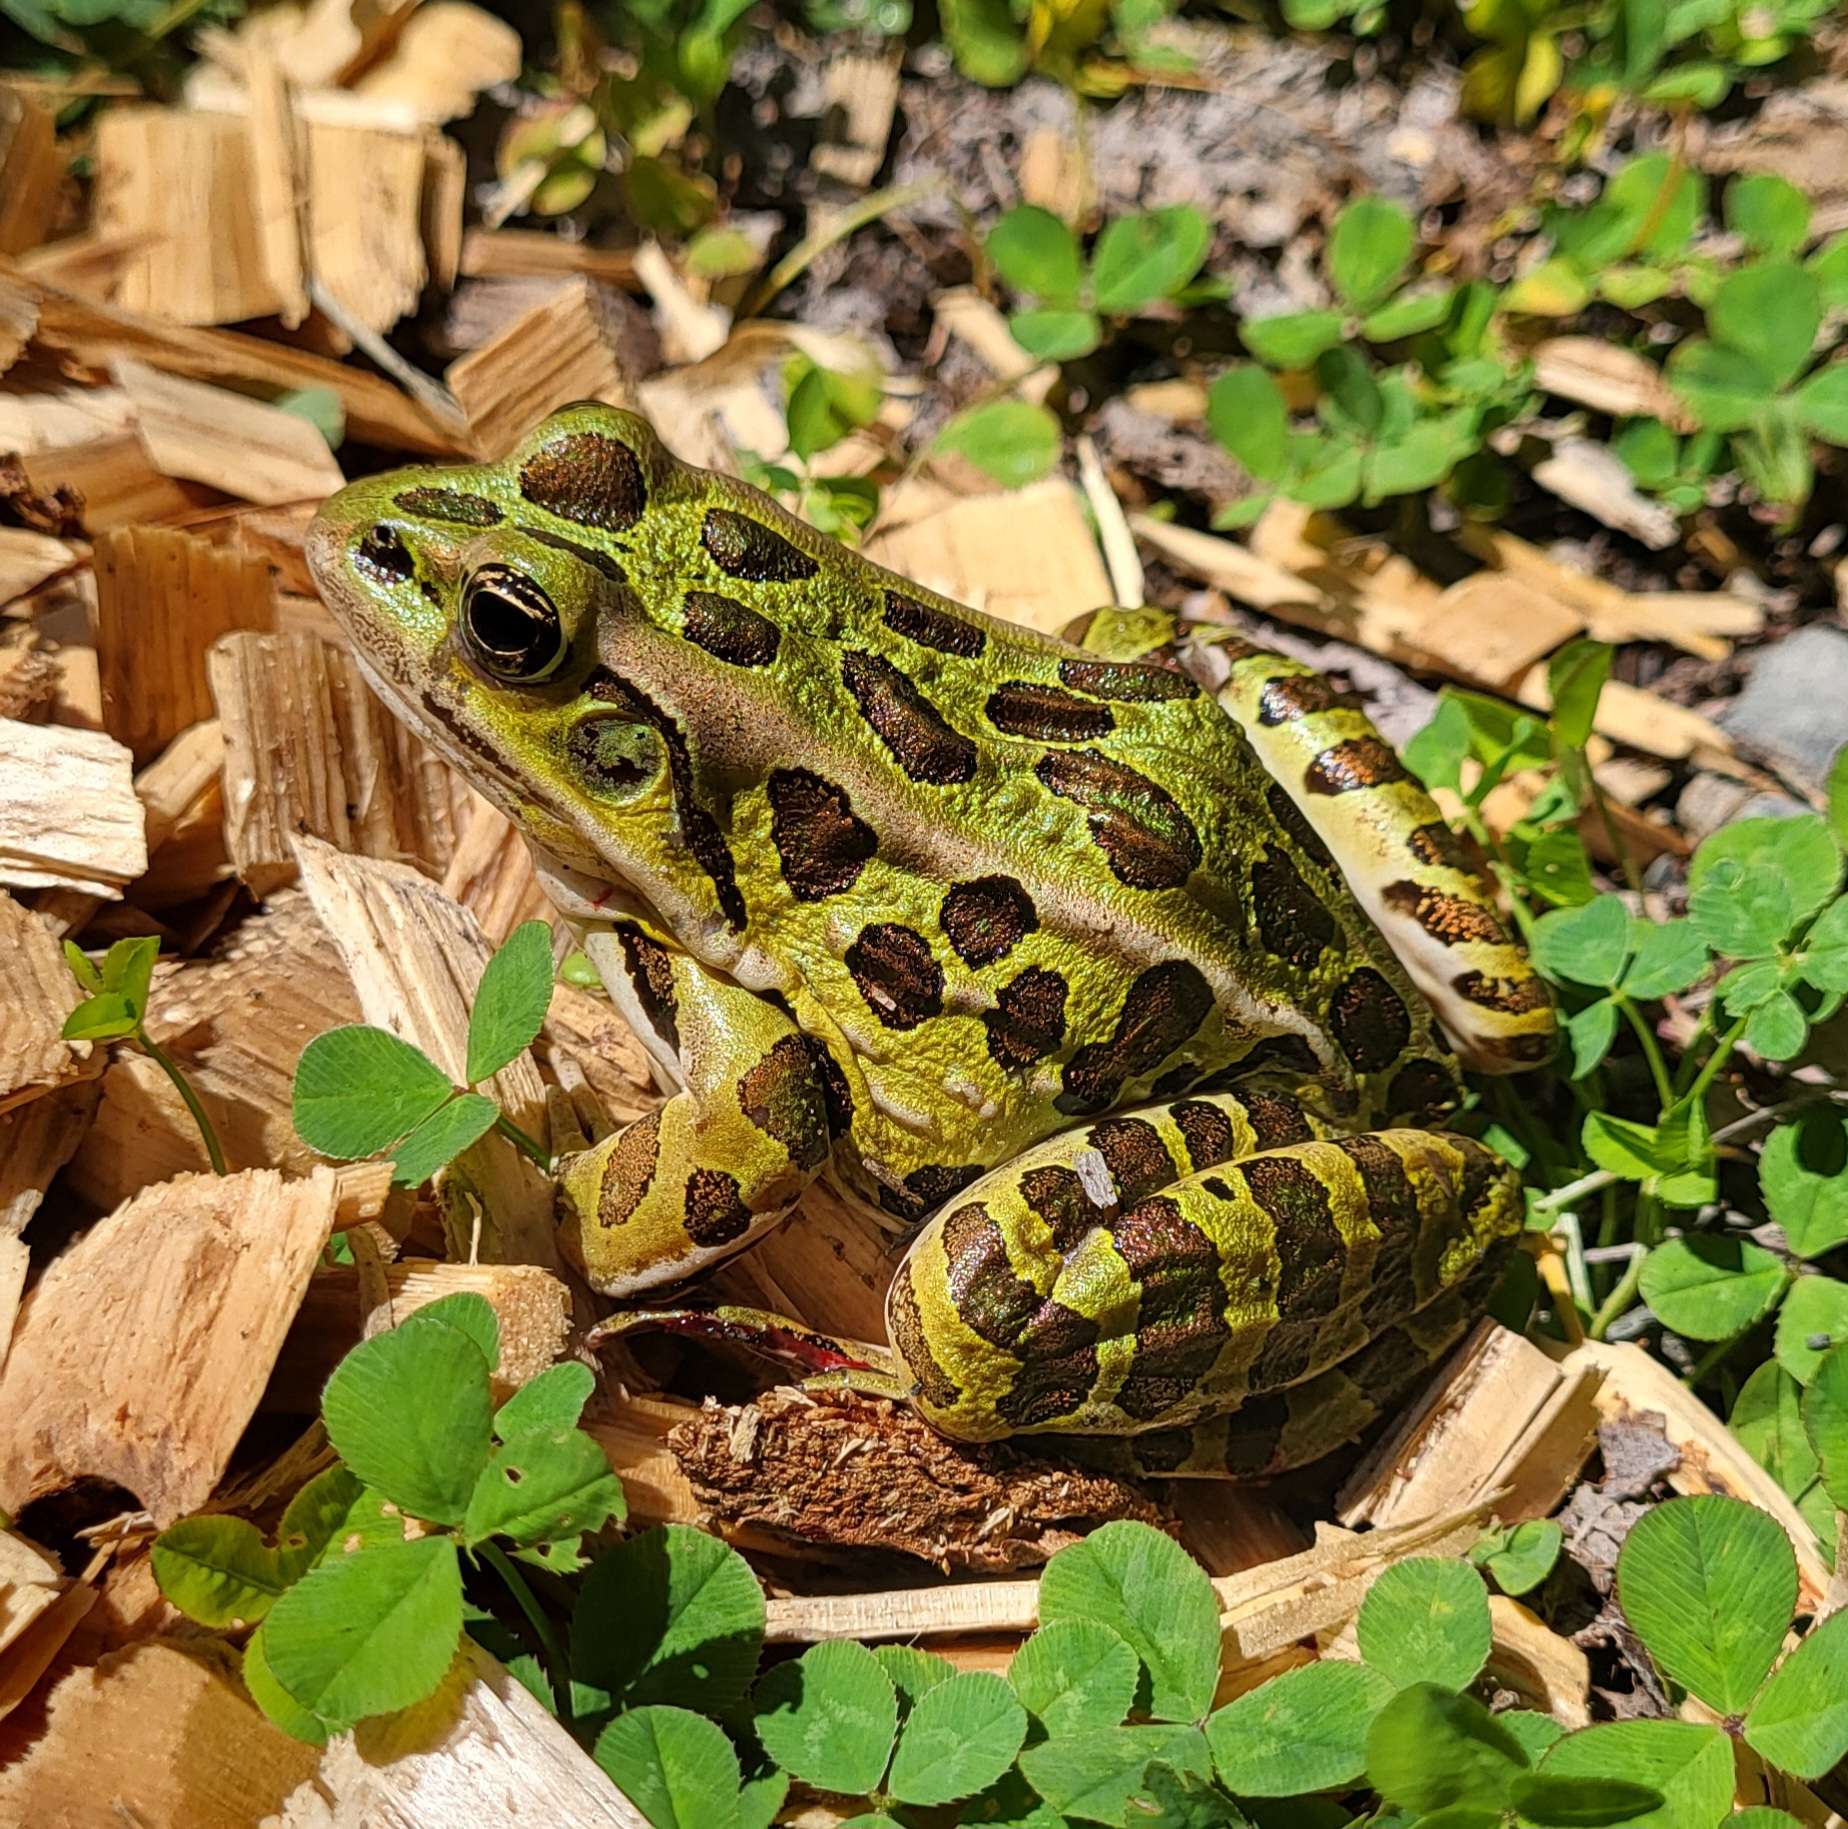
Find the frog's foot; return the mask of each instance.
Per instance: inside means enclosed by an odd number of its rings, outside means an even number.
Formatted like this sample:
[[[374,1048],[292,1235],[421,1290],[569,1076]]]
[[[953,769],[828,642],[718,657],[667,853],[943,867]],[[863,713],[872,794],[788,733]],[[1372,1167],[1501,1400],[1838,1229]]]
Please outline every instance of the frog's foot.
[[[1389,1366],[1444,1315],[1478,1298],[1477,1272],[1521,1227],[1519,1178],[1507,1163],[1473,1140],[1420,1130],[1388,1130],[1351,1138],[1318,1137],[1302,1109],[1268,1094],[1217,1094],[1110,1119],[1041,1147],[976,1183],[924,1228],[896,1277],[888,1304],[889,1334],[918,1381],[920,1411],[946,1434],[973,1441],[1037,1433],[1131,1435],[1179,1428],[1286,1394],[1290,1416],[1311,1414],[1298,1390],[1339,1365],[1368,1366],[1364,1386],[1383,1386]],[[1251,1464],[1269,1472],[1327,1451],[1368,1419],[1330,1414],[1326,1441],[1301,1423]],[[1362,1388],[1373,1415],[1380,1392]]]
[[[851,1389],[874,1395],[908,1399],[915,1385],[902,1363],[885,1347],[826,1334],[774,1312],[739,1306],[630,1311],[607,1319],[587,1335],[588,1346],[644,1332],[661,1332],[736,1347],[772,1361],[814,1388]]]
[[[603,1294],[625,1295],[685,1278],[736,1252],[787,1215],[829,1156],[831,1141],[825,1084],[816,1057],[794,1022],[772,1003],[714,974],[638,920],[624,919],[586,933],[584,944],[608,989],[665,1076],[682,1088],[665,1104],[560,1165],[560,1245]]]

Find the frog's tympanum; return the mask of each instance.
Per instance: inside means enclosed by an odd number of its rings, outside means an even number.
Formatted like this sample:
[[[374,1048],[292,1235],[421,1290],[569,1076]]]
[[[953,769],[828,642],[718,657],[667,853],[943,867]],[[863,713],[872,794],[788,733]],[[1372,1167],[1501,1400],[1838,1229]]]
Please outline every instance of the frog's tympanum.
[[[1545,1059],[1554,1033],[1548,999],[1436,809],[1360,711],[1306,667],[1146,610],[1098,612],[1059,640],[968,610],[842,549],[740,482],[677,462],[641,418],[591,403],[554,414],[498,464],[402,470],[348,486],[327,504],[310,541],[315,578],[383,699],[519,825],[546,887],[675,1092],[663,1107],[562,1164],[563,1245],[598,1290],[623,1296],[691,1276],[780,1222],[817,1175],[913,1235],[888,1297],[888,1331],[921,1412],[946,1434],[976,1440],[1039,1432],[1143,1436],[1144,1464],[1273,1471],[1338,1445],[1408,1386],[1478,1313],[1521,1223],[1517,1177],[1481,1144],[1431,1128],[1458,1101],[1457,1062],[1506,1073]]]

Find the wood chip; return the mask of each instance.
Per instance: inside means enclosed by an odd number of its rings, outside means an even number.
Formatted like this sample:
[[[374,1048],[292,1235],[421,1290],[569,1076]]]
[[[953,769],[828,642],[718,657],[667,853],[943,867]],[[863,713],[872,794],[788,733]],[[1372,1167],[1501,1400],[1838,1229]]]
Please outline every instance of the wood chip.
[[[646,338],[638,342],[632,305],[587,277],[567,281],[550,296],[518,317],[493,340],[449,366],[445,380],[466,414],[474,454],[485,460],[499,459],[548,412],[577,400],[600,400],[613,406],[635,406],[635,384],[647,369]]]
[[[306,207],[313,274],[361,324],[384,331],[414,309],[431,270],[424,229],[424,192],[428,156],[423,136],[380,132],[370,128],[312,124],[309,130],[309,181]]]
[[[514,82],[522,70],[522,49],[519,34],[503,19],[463,0],[433,0],[412,10],[386,55],[370,65],[353,86],[360,97],[404,106],[414,118],[436,124],[470,113],[480,93],[498,84]]]
[[[291,89],[279,63],[269,50],[253,44],[245,56],[243,73],[248,105],[249,174],[254,237],[262,268],[276,300],[275,313],[286,329],[297,328],[308,315],[306,228],[302,207],[308,151],[305,131],[295,116]]]
[[[0,254],[12,255],[37,247],[51,231],[60,206],[65,163],[56,143],[56,109],[19,89],[0,84]]]
[[[218,330],[194,329],[95,304],[0,265],[0,325],[21,313],[30,313],[34,342],[47,352],[99,375],[120,355],[134,356],[163,372],[203,379],[245,381],[279,392],[310,387],[327,387],[341,399],[350,434],[388,449],[453,456],[459,448],[453,435],[392,384],[357,367],[266,339]],[[188,243],[188,258],[196,258],[196,246]]]
[[[566,239],[548,230],[486,229],[473,226],[464,235],[459,270],[467,276],[484,278],[559,277],[580,275],[632,290],[636,288],[635,252],[628,249],[606,249]]]
[[[240,876],[261,897],[296,877],[293,838],[309,833],[363,856],[414,859],[433,872],[441,872],[453,851],[459,818],[467,804],[467,791],[449,769],[371,695],[350,652],[306,635],[233,634],[216,643],[207,658],[212,695],[226,735],[225,810],[227,847]]]
[[[96,606],[94,624],[105,727],[143,763],[158,753],[182,731],[212,716],[213,705],[206,656],[220,636],[239,630],[264,631],[274,624],[273,590],[268,568],[262,561],[175,529],[132,526],[100,537],[95,548]]]
[[[1566,438],[1556,441],[1551,455],[1533,466],[1533,479],[1562,501],[1658,552],[1674,545],[1680,537],[1680,519],[1667,505],[1643,495],[1623,460],[1608,446],[1586,438]]]
[[[66,487],[81,499],[83,531],[93,536],[121,527],[180,520],[222,504],[224,496],[205,486],[171,477],[156,467],[140,438],[130,431],[57,450],[27,453],[19,466],[35,489]]]
[[[884,160],[898,96],[903,47],[895,42],[876,51],[849,49],[838,39],[822,76],[823,136],[808,158],[812,170],[858,192],[870,187]]]
[[[309,420],[224,388],[164,374],[132,358],[120,357],[112,365],[112,375],[134,406],[137,432],[155,467],[168,476],[203,483],[227,495],[263,505],[320,500],[342,485],[345,478],[321,434]]]
[[[0,1508],[15,1514],[31,1501],[92,1475],[127,1488],[163,1527],[203,1504],[221,1477],[263,1388],[336,1213],[337,1181],[330,1169],[290,1182],[270,1168],[219,1176],[189,1175],[144,1189],[53,1258],[22,1304],[9,1353],[0,1374],[0,1409],[11,1425],[0,1441]]]
[[[304,887],[348,965],[366,1019],[417,1045],[459,1085],[464,1079],[469,1008],[491,950],[478,924],[434,883],[407,867],[342,853],[310,838],[297,841]],[[452,1257],[461,1260],[531,1264],[557,1269],[551,1181],[503,1136],[490,1132],[438,1177]],[[523,1052],[482,1087],[527,1135],[545,1136],[546,1120],[543,1087],[530,1053]]]
[[[866,544],[868,558],[959,601],[1041,631],[1055,634],[1076,617],[1111,601],[1111,582],[1084,514],[1082,495],[1070,481],[1054,476],[1020,490],[961,498],[913,518],[906,505],[918,495],[901,484],[887,493],[885,525]]]
[[[1491,1647],[1486,1671],[1496,1688],[1513,1692],[1523,1706],[1548,1714],[1569,1731],[1590,1725],[1590,1663],[1585,1652],[1545,1624],[1521,1602],[1504,1594],[1490,1595]]]
[[[382,1266],[383,1288],[370,1300],[358,1270],[342,1266],[317,1268],[292,1326],[276,1375],[265,1395],[265,1407],[315,1413],[326,1380],[350,1348],[394,1327],[431,1302],[459,1292],[479,1295],[494,1309],[500,1328],[500,1362],[494,1379],[497,1402],[553,1364],[566,1348],[571,1316],[571,1292],[554,1276],[534,1265],[442,1262],[428,1259],[402,1259]]]
[[[1532,665],[1584,631],[1584,616],[1553,596],[1521,580],[1494,573],[1480,573],[1445,588],[1436,609],[1425,616],[1402,639],[1402,651],[1417,664],[1496,691],[1511,690]]]
[[[72,888],[113,900],[147,868],[144,812],[133,790],[131,752],[105,734],[57,725],[39,725],[0,719],[0,883],[15,888]]]
[[[1491,1501],[1506,1522],[1548,1516],[1569,1489],[1594,1442],[1599,1372],[1592,1366],[1563,1369],[1524,1337],[1485,1320],[1446,1364],[1442,1372],[1358,1464],[1337,1496],[1337,1515],[1344,1525],[1383,1528]]]
[[[1613,680],[1607,682],[1598,702],[1594,729],[1610,739],[1674,761],[1695,757],[1730,757],[1734,748],[1725,731],[1704,716],[1671,702],[1650,691]],[[1551,707],[1544,667],[1535,667],[1520,684],[1517,695],[1522,703],[1540,711]]]
[[[269,1818],[291,1792],[312,1780],[318,1750],[290,1738],[261,1714],[238,1679],[238,1653],[221,1639],[195,1638],[139,1642],[64,1676],[50,1697],[48,1724],[18,1760],[0,1774],[0,1818],[23,1825],[80,1829],[133,1824],[138,1829],[244,1829]]]
[[[17,527],[0,527],[0,609],[11,604],[77,562],[77,549],[65,540]]]
[[[398,1716],[382,1718],[329,1742],[316,1771],[268,1822],[268,1829],[434,1829],[434,1825],[473,1825],[475,1829],[515,1829],[522,1824],[569,1824],[574,1829],[648,1829],[648,1823],[525,1686],[466,1638],[451,1674],[428,1702]]]
[[[60,1031],[66,1018],[83,995],[46,924],[6,895],[0,892],[0,1112],[76,1080],[95,1077],[101,1071],[105,1053],[96,1043],[63,1041]]]
[[[1013,337],[1002,312],[973,288],[959,288],[940,293],[934,303],[934,316],[943,329],[963,342],[999,380],[1017,384],[1013,390],[1022,398],[1034,403],[1042,402],[1059,378],[1056,365],[1040,363],[1024,351]]]
[[[1533,350],[1536,384],[1540,389],[1614,417],[1653,417],[1682,433],[1694,429],[1683,405],[1664,380],[1661,369],[1645,357],[1621,345],[1593,337],[1567,336],[1546,339]]]
[[[29,1693],[70,1634],[97,1598],[96,1589],[65,1578],[59,1560],[20,1534],[11,1530],[0,1532],[0,1718],[4,1718]]]
[[[0,1364],[5,1360],[29,1264],[29,1251],[22,1235],[55,1176],[70,1159],[87,1132],[98,1101],[97,1082],[86,1081],[18,1105],[0,1115]]]

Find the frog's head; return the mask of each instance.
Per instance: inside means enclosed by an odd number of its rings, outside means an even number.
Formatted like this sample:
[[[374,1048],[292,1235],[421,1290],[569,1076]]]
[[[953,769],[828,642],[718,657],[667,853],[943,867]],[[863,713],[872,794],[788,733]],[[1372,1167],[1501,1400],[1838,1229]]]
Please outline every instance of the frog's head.
[[[591,402],[553,414],[501,462],[472,466],[406,468],[354,483],[327,501],[308,536],[309,564],[323,598],[352,641],[369,679],[388,705],[518,823],[548,862],[604,882],[630,881],[661,856],[674,809],[677,731],[672,715],[650,691],[662,639],[624,564],[633,542],[647,538],[651,505],[690,477],[663,449],[645,420]]]

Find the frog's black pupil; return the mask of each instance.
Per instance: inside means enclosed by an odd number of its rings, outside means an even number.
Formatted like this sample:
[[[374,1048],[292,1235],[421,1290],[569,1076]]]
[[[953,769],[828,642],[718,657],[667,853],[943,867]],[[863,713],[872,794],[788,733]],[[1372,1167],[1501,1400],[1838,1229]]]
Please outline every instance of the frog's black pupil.
[[[524,575],[504,567],[487,567],[476,573],[465,590],[463,610],[467,636],[485,668],[505,678],[531,678],[546,671],[557,658],[562,634],[557,611],[542,588]]]

